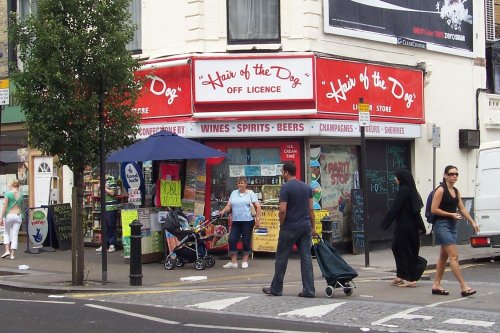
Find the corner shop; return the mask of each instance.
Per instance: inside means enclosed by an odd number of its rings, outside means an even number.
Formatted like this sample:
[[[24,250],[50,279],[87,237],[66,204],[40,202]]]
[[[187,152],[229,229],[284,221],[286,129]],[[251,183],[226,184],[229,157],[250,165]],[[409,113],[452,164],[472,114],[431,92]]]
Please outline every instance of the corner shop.
[[[287,160],[294,160],[299,167],[298,178],[311,182],[309,164],[312,159],[320,163],[321,177],[314,185],[319,191],[318,204],[329,212],[335,222],[336,242],[352,242],[351,218],[348,211],[351,191],[358,169],[360,136],[357,105],[360,97],[371,106],[371,126],[366,129],[368,154],[367,159],[369,198],[369,212],[370,238],[376,241],[386,241],[393,235],[379,231],[375,222],[382,217],[394,195],[393,174],[397,168],[411,168],[413,139],[421,137],[421,124],[425,122],[423,107],[423,72],[415,68],[389,66],[321,57],[313,53],[282,53],[278,55],[198,55],[149,62],[137,75],[141,77],[148,76],[142,97],[136,107],[142,114],[139,139],[163,129],[200,141],[231,154],[225,161],[207,160],[204,184],[197,192],[204,197],[197,197],[198,211],[207,216],[211,209],[219,208],[223,199],[228,197],[236,176],[242,173],[250,177],[250,186],[260,193],[264,201],[277,181],[276,166]]]

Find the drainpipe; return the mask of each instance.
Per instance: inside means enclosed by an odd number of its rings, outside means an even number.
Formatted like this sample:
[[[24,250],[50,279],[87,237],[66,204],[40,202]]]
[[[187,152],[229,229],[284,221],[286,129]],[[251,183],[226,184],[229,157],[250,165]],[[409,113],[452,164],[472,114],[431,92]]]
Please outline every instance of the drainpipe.
[[[480,130],[480,126],[479,109],[479,96],[481,92],[487,92],[488,90],[484,88],[477,88],[476,91],[476,129],[479,130]]]

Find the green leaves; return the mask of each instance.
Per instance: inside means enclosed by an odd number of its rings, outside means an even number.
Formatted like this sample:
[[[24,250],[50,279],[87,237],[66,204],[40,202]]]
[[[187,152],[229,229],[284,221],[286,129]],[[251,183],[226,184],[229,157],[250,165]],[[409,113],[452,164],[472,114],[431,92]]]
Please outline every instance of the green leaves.
[[[61,163],[67,165],[76,172],[82,171],[86,165],[97,165],[99,157],[99,94],[102,88],[104,95],[105,153],[127,145],[137,133],[140,115],[132,111],[141,85],[133,76],[139,64],[126,49],[126,45],[132,40],[134,28],[130,20],[129,0],[38,0],[37,16],[30,16],[23,22],[12,20],[11,37],[18,47],[18,55],[23,67],[11,76],[16,86],[16,97],[26,117],[30,145],[52,156],[58,156]]]

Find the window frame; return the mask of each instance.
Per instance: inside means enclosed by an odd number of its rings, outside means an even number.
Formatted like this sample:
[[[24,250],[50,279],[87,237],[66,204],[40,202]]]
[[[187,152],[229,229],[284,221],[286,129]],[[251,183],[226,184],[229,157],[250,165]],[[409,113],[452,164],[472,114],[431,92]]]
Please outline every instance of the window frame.
[[[281,44],[281,0],[265,0],[268,1],[276,1],[277,9],[277,38],[248,39],[242,39],[230,38],[230,26],[229,21],[230,14],[229,5],[231,0],[226,0],[226,17],[227,45],[237,45],[260,44]]]

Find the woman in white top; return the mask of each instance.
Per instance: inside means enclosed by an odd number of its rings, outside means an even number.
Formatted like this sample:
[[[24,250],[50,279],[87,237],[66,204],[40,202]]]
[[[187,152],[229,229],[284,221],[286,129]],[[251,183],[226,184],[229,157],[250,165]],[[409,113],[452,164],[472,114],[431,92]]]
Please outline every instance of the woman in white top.
[[[242,239],[243,248],[242,269],[248,268],[248,258],[251,252],[251,239],[254,226],[259,227],[261,214],[261,206],[254,192],[247,189],[247,181],[246,177],[240,176],[237,181],[238,189],[233,191],[230,196],[228,203],[220,213],[222,215],[227,212],[231,212],[232,216],[232,220],[231,229],[229,237],[229,253],[232,261],[222,266],[225,268],[238,268],[237,257],[237,244],[241,235]],[[255,219],[252,215],[250,205],[255,207],[256,214]]]
[[[5,193],[5,199],[2,211],[2,221],[5,227],[4,236],[5,253],[0,257],[3,258],[10,256],[10,259],[15,259],[15,251],[18,246],[18,235],[22,220],[22,208],[23,196],[19,190],[20,182],[16,179],[11,183],[12,190]]]

